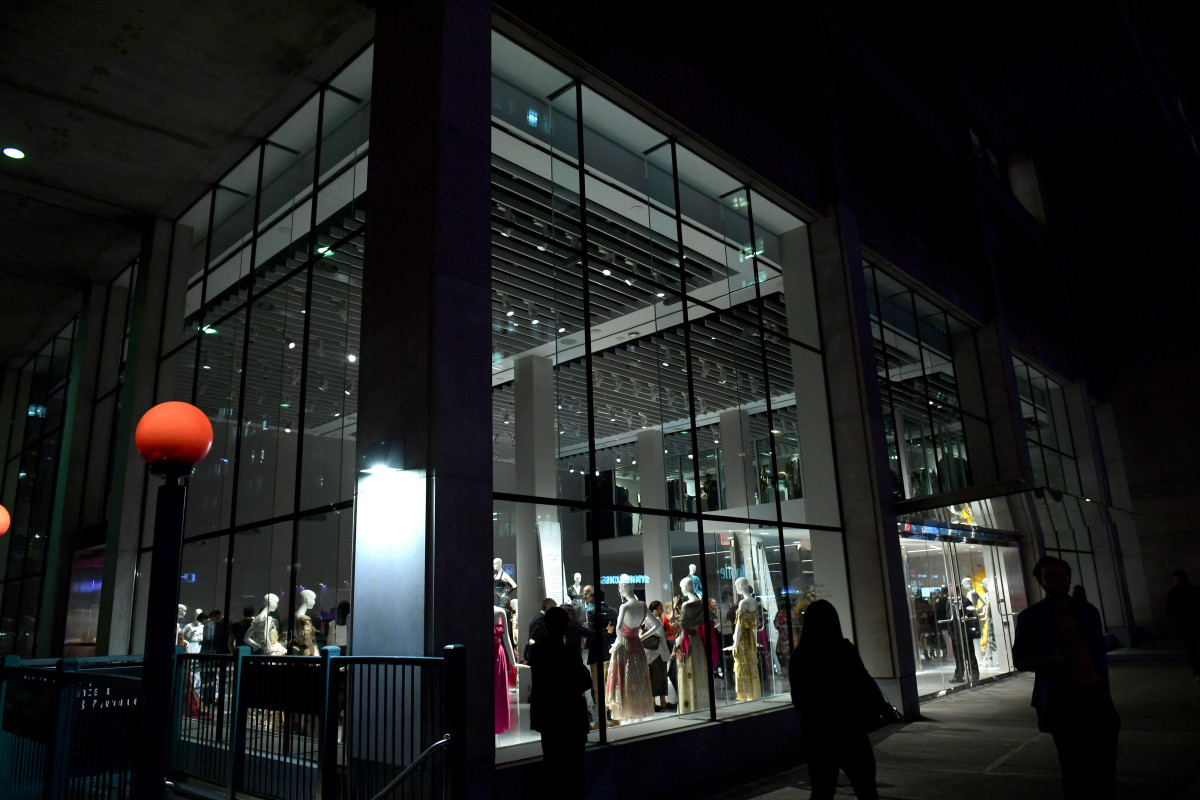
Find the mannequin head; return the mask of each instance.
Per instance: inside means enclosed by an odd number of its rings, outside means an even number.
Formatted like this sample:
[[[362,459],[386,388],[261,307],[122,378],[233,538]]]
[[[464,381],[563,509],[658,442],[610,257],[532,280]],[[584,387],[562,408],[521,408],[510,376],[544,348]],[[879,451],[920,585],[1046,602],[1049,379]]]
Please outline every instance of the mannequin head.
[[[207,615],[202,609],[196,608],[194,614],[195,612],[195,621],[202,624],[207,621]]]
[[[688,568],[689,572],[689,575],[697,575],[697,566],[694,564],[689,564]]]
[[[750,597],[753,593],[753,586],[747,578],[743,577],[740,577],[735,580],[734,587],[738,594],[744,597]]]
[[[575,572],[573,575],[573,581],[574,585],[580,584],[581,580],[581,573]]]
[[[694,582],[690,575],[682,578],[679,585],[682,593],[687,600],[694,600],[696,596],[695,591]]]
[[[185,604],[181,603],[177,605],[177,621],[182,622],[186,618],[188,609]]]
[[[971,579],[967,578],[963,578],[960,583],[964,594],[968,593],[972,590],[972,586]]]
[[[301,607],[307,610],[311,608],[315,605],[316,595],[314,591],[307,589],[303,589],[299,594]]]
[[[628,600],[634,598],[633,590],[631,584],[631,578],[628,574],[622,573],[619,577],[619,593],[622,598]]]
[[[494,558],[492,562],[493,572],[499,574],[502,570],[503,563],[501,558]]]
[[[274,594],[268,594],[264,596],[264,606],[258,616],[261,620],[269,615],[269,613],[277,609],[279,601],[279,597]]]

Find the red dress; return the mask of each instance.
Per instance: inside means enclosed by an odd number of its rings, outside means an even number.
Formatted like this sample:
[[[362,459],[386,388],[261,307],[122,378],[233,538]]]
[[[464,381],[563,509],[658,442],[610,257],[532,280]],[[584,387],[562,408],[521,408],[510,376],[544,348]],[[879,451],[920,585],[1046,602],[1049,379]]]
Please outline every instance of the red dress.
[[[502,621],[495,623],[493,631],[494,635],[495,656],[494,665],[494,685],[495,707],[494,713],[495,733],[499,734],[509,729],[510,725],[508,685],[509,681],[507,657],[504,645],[505,627]]]

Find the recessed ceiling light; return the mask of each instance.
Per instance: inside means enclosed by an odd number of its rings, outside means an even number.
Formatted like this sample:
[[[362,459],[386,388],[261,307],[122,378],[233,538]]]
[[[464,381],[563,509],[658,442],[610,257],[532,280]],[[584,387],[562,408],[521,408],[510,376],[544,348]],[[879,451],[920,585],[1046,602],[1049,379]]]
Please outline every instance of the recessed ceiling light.
[[[287,346],[289,350],[291,349],[295,349],[296,345],[295,341],[289,341]]]
[[[19,149],[14,147],[7,147],[2,150],[4,155],[10,158],[19,160],[25,158],[25,153]]]
[[[603,269],[601,273],[605,276],[610,276],[611,274],[611,270],[607,269]]]
[[[657,292],[656,297],[660,298],[664,298],[665,296],[665,292]]]
[[[566,328],[565,327],[561,327],[558,329],[558,333],[564,333],[566,332]]]
[[[357,362],[357,356],[352,353],[348,353],[347,358],[348,362],[353,363]]]

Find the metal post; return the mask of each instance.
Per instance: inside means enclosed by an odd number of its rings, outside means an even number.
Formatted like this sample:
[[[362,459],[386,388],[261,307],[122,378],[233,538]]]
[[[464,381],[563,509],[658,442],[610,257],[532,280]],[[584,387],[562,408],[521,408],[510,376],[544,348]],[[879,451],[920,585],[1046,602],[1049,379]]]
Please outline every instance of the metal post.
[[[337,754],[337,739],[340,711],[340,680],[338,660],[341,650],[337,645],[321,648],[325,693],[320,733],[320,746],[318,762],[319,786],[318,800],[334,800],[339,797],[339,789]]]
[[[465,780],[467,768],[466,737],[466,709],[465,694],[461,689],[466,683],[466,647],[460,643],[443,647],[442,704],[444,726],[450,737],[449,747],[443,757],[443,773],[449,776],[445,784],[451,800],[458,800],[465,797]]]
[[[234,715],[232,740],[230,744],[227,774],[228,786],[228,795],[231,799],[236,796],[236,790],[241,786],[244,768],[247,726],[246,718],[247,710],[243,699],[242,680],[245,658],[249,656],[250,650],[245,646],[238,646],[233,655],[233,696],[232,711]]]
[[[184,473],[179,470],[167,473],[165,483],[158,489],[153,543],[142,678],[142,691],[139,701],[143,722],[142,728],[143,740],[139,755],[135,784],[135,797],[139,800],[163,800],[172,729],[174,666],[176,639],[175,629],[181,561],[186,485],[179,479],[191,471]]]

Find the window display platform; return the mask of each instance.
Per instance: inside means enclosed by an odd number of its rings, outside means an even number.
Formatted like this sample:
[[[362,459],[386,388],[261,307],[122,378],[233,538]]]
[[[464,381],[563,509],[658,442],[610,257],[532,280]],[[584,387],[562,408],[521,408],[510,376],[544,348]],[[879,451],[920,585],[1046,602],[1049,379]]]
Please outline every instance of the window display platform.
[[[529,707],[527,703],[518,703],[516,691],[510,692],[510,729],[496,736],[496,765],[508,764],[541,757],[540,734],[529,729]],[[653,718],[621,725],[611,726],[606,730],[608,743],[626,742],[645,737],[677,732],[709,723],[708,709],[683,716],[672,710],[656,713]],[[717,708],[718,722],[740,718],[791,706],[790,694],[782,693],[756,700],[735,703]],[[591,730],[588,736],[588,745],[599,744],[599,730]],[[719,691],[723,683],[719,679],[716,683]]]

